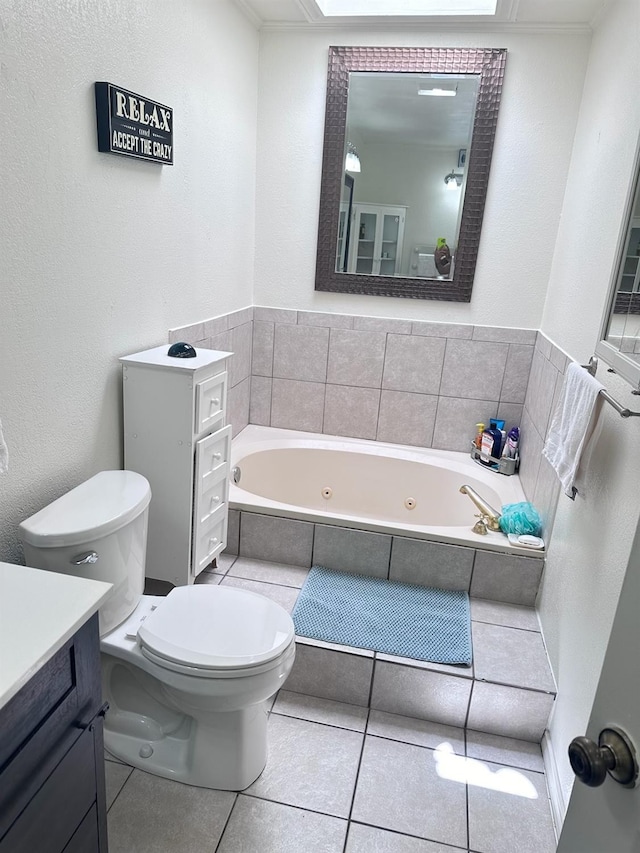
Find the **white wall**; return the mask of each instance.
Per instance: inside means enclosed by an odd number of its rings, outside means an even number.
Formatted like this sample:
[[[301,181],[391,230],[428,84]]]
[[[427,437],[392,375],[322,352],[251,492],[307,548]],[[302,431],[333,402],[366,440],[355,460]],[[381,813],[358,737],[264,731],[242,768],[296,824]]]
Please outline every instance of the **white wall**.
[[[106,0],[96,3],[62,0],[26,4],[0,0],[2,79],[0,94],[0,160],[3,212],[0,222],[0,414],[10,452],[10,473],[0,477],[0,559],[20,561],[15,530],[19,521],[99,469],[122,467],[119,356],[165,342],[169,328],[252,304],[258,34],[230,0],[138,0],[134,3]],[[107,80],[174,107],[175,165],[163,167],[97,152],[93,82]]]
[[[640,132],[640,102],[637,95],[640,84],[640,7],[635,0],[621,0],[610,7],[594,35],[542,325],[542,330],[574,358],[586,363],[597,341],[620,230]],[[550,733],[565,798],[570,794],[573,778],[565,753],[571,738],[585,732],[640,511],[638,488],[640,481],[640,424],[637,419],[622,420],[609,405],[603,405],[603,431],[592,460],[584,495],[573,503],[564,496],[560,497],[540,602],[541,622],[558,685],[558,696]],[[640,409],[639,399],[630,395],[630,385],[601,369],[598,377],[614,396],[630,408]]]
[[[444,237],[453,253],[457,244],[458,213],[462,196],[462,189],[448,190],[443,177],[455,168],[456,173],[463,174],[457,167],[458,149],[445,149],[414,145],[365,143],[358,146],[363,168],[361,173],[354,175],[354,202],[407,206],[402,261],[399,270],[402,275],[416,276],[415,270],[411,271],[411,263],[417,263],[417,257],[413,250],[418,245],[423,252],[434,253],[438,237]]]
[[[589,37],[584,35],[470,34],[408,29],[394,30],[300,30],[264,32],[261,39],[259,100],[255,304],[371,315],[539,328],[589,49]],[[472,302],[465,304],[314,292],[314,282],[328,50],[330,44],[342,44],[507,47],[509,51]]]

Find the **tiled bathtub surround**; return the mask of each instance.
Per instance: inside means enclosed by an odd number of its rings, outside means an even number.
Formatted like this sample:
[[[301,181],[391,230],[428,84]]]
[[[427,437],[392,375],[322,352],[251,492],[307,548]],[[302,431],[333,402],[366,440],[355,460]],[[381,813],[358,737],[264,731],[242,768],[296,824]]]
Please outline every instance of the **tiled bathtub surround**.
[[[542,455],[542,451],[553,413],[563,385],[565,371],[571,359],[542,334],[538,332],[522,418],[522,438],[520,474],[521,483],[527,497],[536,507],[542,516],[545,534],[548,540],[552,528],[555,509],[560,491],[560,484],[554,471]]]
[[[467,450],[477,422],[498,416],[504,418],[509,426],[520,424],[536,336],[533,330],[422,322],[256,307],[254,311],[250,422],[256,424],[451,450]]]
[[[250,423],[419,446],[467,451],[477,421],[488,421],[490,417],[504,417],[508,426],[520,425],[536,336],[535,330],[414,321],[263,307],[248,308],[169,331],[169,343],[184,339],[195,346],[231,351],[228,411],[234,435]]]
[[[526,495],[540,511],[544,524],[544,535],[549,538],[559,491],[558,480],[541,454],[552,411],[563,382],[568,356],[536,330],[414,321],[255,306],[169,331],[169,341],[186,340],[196,346],[233,351],[229,369],[229,417],[235,437],[248,423],[442,449],[467,451],[477,423],[496,416],[522,428],[520,476]]]
[[[465,590],[475,597],[519,605],[534,606],[544,562],[540,557],[517,556],[498,552],[329,525],[242,511],[230,510],[227,552],[249,558],[306,567],[319,563],[328,568],[440,588]]]
[[[249,423],[253,323],[253,308],[249,307],[201,322],[169,330],[169,343],[184,340],[196,347],[232,352],[228,367],[228,401],[227,405],[228,421],[232,424],[234,437]]]
[[[535,612],[531,608],[472,598],[471,612],[474,662],[471,668],[441,665],[298,637],[295,665],[287,682],[287,689],[298,693],[385,712],[537,742],[541,739],[553,704],[555,689]],[[293,566],[274,560],[270,562],[243,556],[222,555],[214,572],[203,572],[197,581],[236,586],[266,595],[292,611],[308,571],[308,564]],[[353,561],[350,570],[358,572],[358,563]]]

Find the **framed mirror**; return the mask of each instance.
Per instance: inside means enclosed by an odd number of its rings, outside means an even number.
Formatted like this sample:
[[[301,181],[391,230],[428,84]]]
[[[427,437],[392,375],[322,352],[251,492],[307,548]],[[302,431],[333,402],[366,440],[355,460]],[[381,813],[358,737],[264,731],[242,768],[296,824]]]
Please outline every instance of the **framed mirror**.
[[[315,290],[468,302],[471,297],[506,59],[506,49],[330,47],[316,271]]]
[[[623,227],[617,249],[617,264],[614,272],[599,342],[596,348],[596,355],[604,360],[620,375],[640,390],[640,145],[636,157],[634,177],[627,201]]]

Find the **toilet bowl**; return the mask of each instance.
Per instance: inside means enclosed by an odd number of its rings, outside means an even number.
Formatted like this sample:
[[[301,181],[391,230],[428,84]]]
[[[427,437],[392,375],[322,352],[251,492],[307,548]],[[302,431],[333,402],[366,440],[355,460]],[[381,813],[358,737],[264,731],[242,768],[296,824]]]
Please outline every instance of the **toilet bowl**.
[[[165,777],[198,786],[242,791],[261,774],[267,759],[267,701],[281,687],[290,672],[295,654],[295,634],[292,619],[281,606],[261,595],[231,587],[208,585],[176,587],[165,597],[143,595],[149,489],[147,479],[133,472],[111,471],[99,473],[19,525],[28,566],[113,582],[111,597],[100,611],[103,694],[109,706],[104,725],[105,746],[109,752],[131,765]]]

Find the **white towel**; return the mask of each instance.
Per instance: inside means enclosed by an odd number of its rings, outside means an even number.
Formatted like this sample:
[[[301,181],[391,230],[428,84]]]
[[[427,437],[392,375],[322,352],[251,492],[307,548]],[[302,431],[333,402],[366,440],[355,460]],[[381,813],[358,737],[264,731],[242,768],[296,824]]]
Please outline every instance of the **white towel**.
[[[562,392],[555,411],[543,450],[543,454],[555,470],[567,496],[574,499],[577,490],[575,484],[587,467],[591,451],[599,434],[599,413],[602,399],[599,395],[603,388],[602,384],[592,376],[578,363],[572,362],[568,368]]]
[[[8,449],[5,441],[3,435],[2,424],[0,420],[0,474],[7,473],[8,469]]]

